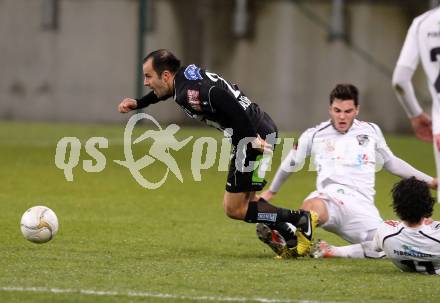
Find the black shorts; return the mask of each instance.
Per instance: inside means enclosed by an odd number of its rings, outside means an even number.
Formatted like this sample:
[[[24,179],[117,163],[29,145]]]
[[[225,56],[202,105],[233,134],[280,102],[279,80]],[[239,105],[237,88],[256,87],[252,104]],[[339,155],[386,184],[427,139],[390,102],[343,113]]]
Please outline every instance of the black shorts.
[[[230,163],[226,186],[226,191],[233,193],[259,191],[263,189],[267,182],[264,178],[267,166],[267,163],[271,163],[271,158],[267,155],[263,155],[263,153],[253,148],[248,144],[245,150],[237,151],[237,146],[233,146],[232,153],[232,157]],[[276,139],[278,135],[278,131],[276,126],[272,119],[265,113],[264,117],[259,124],[257,128],[257,132],[261,138],[266,139],[267,135],[274,134]]]

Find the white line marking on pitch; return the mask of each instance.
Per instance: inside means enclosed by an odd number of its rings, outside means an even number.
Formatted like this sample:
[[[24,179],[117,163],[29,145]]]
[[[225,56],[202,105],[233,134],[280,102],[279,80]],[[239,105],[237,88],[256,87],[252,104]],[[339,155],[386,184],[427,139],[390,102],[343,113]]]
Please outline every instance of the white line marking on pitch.
[[[182,295],[182,296],[170,294],[131,291],[125,292],[92,290],[78,289],[69,289],[37,287],[0,287],[0,291],[7,292],[28,292],[51,293],[58,294],[71,293],[75,293],[83,295],[98,296],[122,296],[131,297],[154,298],[165,299],[182,300],[205,301],[241,302],[250,302],[273,303],[279,302],[282,303],[329,303],[331,302],[299,300],[277,299],[258,297],[226,297],[204,296],[188,296]]]

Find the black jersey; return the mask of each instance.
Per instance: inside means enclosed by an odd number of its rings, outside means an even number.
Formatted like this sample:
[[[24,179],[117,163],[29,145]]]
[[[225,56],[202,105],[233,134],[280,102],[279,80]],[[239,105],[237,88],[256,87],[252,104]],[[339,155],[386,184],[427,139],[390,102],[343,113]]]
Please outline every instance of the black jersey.
[[[232,140],[235,145],[241,138],[248,137],[256,137],[262,121],[267,115],[260,109],[258,105],[250,101],[240,89],[235,85],[231,84],[218,75],[204,70],[193,64],[180,68],[174,78],[174,90],[173,97],[175,101],[184,111],[189,117],[202,121],[221,130],[232,129]],[[159,100],[152,92],[138,100],[138,107],[141,108],[168,98],[168,96]]]

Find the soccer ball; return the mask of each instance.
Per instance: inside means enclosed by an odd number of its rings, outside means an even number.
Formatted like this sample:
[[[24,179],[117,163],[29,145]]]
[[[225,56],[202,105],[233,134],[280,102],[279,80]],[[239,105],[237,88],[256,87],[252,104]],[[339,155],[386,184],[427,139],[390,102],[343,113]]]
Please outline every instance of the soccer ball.
[[[21,219],[21,231],[24,237],[28,240],[35,243],[44,243],[50,241],[56,234],[58,230],[58,220],[56,215],[50,208],[43,206],[35,206],[28,209],[23,215]]]

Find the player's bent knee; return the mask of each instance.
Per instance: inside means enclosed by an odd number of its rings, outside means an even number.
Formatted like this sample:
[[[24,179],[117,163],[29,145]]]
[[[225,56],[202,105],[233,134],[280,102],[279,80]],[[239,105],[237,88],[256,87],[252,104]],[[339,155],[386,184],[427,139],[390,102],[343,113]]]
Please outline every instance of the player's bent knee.
[[[303,201],[302,206],[301,204],[301,209],[306,210],[313,210],[315,204],[313,199],[311,199]]]
[[[327,222],[328,220],[328,211],[324,201],[318,198],[314,198],[303,201],[301,208],[302,209],[308,211],[313,211],[318,214],[319,220],[319,224],[323,224]]]
[[[225,199],[223,204],[224,208],[224,211],[227,216],[232,219],[242,220],[244,219],[246,215],[247,207],[243,207],[241,203],[234,203],[230,201],[226,200]]]
[[[226,209],[225,212],[225,213],[229,218],[233,219],[238,220],[242,219],[242,216],[237,211],[233,210]]]
[[[225,213],[229,218],[238,220],[242,220],[244,217],[244,215],[242,211],[235,209],[227,207],[224,208]]]

